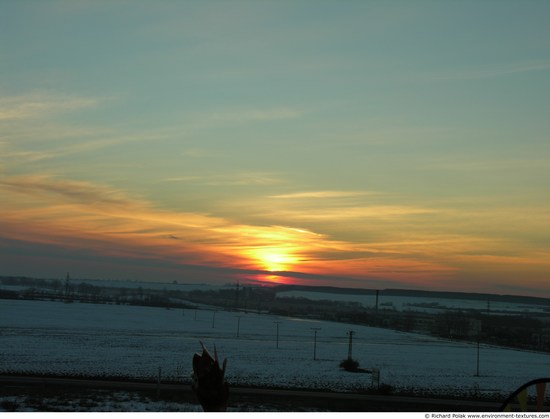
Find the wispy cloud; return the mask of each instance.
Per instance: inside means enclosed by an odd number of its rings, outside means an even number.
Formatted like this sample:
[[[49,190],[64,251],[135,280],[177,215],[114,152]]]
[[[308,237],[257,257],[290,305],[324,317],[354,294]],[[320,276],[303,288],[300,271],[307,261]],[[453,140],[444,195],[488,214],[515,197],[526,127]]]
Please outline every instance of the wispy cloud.
[[[92,249],[104,255],[170,260],[174,263],[192,263],[241,269],[290,270],[294,268],[302,272],[317,273],[324,270],[331,273],[355,272],[359,274],[367,268],[378,275],[391,276],[398,270],[409,273],[422,266],[422,272],[444,272],[444,268],[420,259],[399,260],[391,256],[399,255],[399,249],[335,239],[310,229],[301,227],[294,221],[292,227],[278,224],[260,225],[240,223],[228,218],[193,212],[173,211],[158,208],[150,202],[109,186],[42,175],[4,176],[0,179],[0,190],[6,198],[6,204],[0,209],[1,237],[12,239],[26,238],[34,242],[72,248]],[[394,213],[403,214],[405,210],[393,208]],[[341,266],[345,259],[346,267]]]
[[[173,138],[171,133],[160,130],[134,132],[120,132],[110,129],[105,129],[100,127],[93,129],[63,127],[55,125],[51,126],[45,125],[41,130],[39,124],[26,124],[19,130],[9,132],[4,135],[5,140],[0,145],[3,157],[13,164],[62,158],[75,155],[88,153],[103,149],[127,144],[143,142],[155,142]]]
[[[199,148],[195,147],[196,148],[191,148],[186,150],[181,153],[182,156],[186,157],[195,158],[199,158],[206,157],[210,154],[209,150],[203,148]]]
[[[268,172],[240,172],[237,173],[212,177],[206,181],[208,184],[221,186],[228,185],[242,186],[253,185],[272,185],[281,183],[285,181],[276,173]]]
[[[309,191],[307,192],[297,192],[285,194],[273,195],[269,196],[269,198],[278,199],[316,199],[335,198],[339,198],[354,197],[363,196],[375,194],[374,192],[362,191]]]
[[[451,157],[438,157],[430,159],[426,158],[417,170],[428,171],[432,170],[439,171],[468,172],[466,173],[477,172],[520,171],[539,168],[546,169],[550,166],[550,159],[542,155],[533,156],[532,158],[517,157],[497,159],[493,157],[482,158],[469,155],[463,157],[456,155]]]
[[[524,73],[550,70],[550,62],[546,61],[542,62],[533,62],[513,63],[487,66],[471,67],[470,68],[458,69],[457,71],[439,74],[433,77],[434,80],[459,80],[480,79],[498,77],[509,75]]]
[[[172,212],[159,209],[146,200],[129,196],[122,191],[107,186],[46,176],[36,175],[32,176],[3,177],[0,182],[0,189],[9,202],[0,211],[3,226],[1,234],[12,238],[30,237],[38,241],[71,247],[91,247],[103,253],[126,253],[135,257],[147,253],[151,257],[163,259],[167,257],[202,260],[224,260],[226,252],[221,251],[223,241],[213,228],[227,224],[226,220],[197,213],[185,212]],[[181,241],[176,241],[171,237],[182,237]]]
[[[57,113],[63,113],[97,106],[100,101],[96,98],[80,97],[55,94],[50,94],[37,93],[17,96],[5,97],[0,98],[0,121],[18,120],[25,119],[42,117]]]
[[[106,185],[42,175],[11,176],[1,175],[0,183],[3,204],[0,208],[0,239],[21,240],[69,249],[91,250],[105,258],[116,257],[127,259],[164,261],[168,267],[189,264],[240,270],[292,271],[333,276],[343,275],[350,278],[382,278],[434,285],[438,279],[454,277],[460,271],[475,266],[513,266],[515,261],[522,266],[540,270],[548,268],[547,255],[529,255],[525,252],[506,254],[511,249],[509,240],[473,233],[455,234],[430,226],[433,217],[449,216],[430,208],[399,205],[384,205],[344,208],[321,208],[309,207],[302,210],[276,209],[279,221],[265,224],[236,221],[232,218],[188,211],[177,211],[160,208],[143,198]],[[323,231],[327,227],[343,220],[345,225],[368,229],[360,238],[346,238],[344,233],[336,237]],[[394,229],[403,228],[400,234],[386,231],[387,221]],[[341,196],[328,190],[318,196]],[[282,202],[292,203],[294,199],[282,198]],[[306,201],[319,199],[306,195]],[[415,221],[419,215],[425,223]]]
[[[128,200],[124,194],[117,190],[88,182],[60,179],[53,176],[43,175],[26,175],[18,176],[4,177],[0,178],[0,187],[22,194],[32,195],[53,194],[58,195],[63,198],[78,202],[87,205],[98,203],[102,203],[112,205],[124,205],[128,203]]]
[[[164,178],[159,180],[158,182],[191,182],[203,179],[203,178],[204,177],[191,175],[192,176],[179,176]]]
[[[237,123],[261,121],[272,121],[297,118],[302,116],[306,112],[300,109],[281,107],[280,108],[250,109],[237,109],[235,110],[231,109],[209,114],[209,119],[214,122],[224,122]]]
[[[0,149],[2,152],[2,157],[8,161],[17,163],[21,161],[30,162],[34,162],[48,159],[56,157],[56,154],[51,152],[45,151],[16,150],[11,150],[7,147],[2,147],[0,144]]]
[[[402,205],[373,205],[369,206],[350,206],[352,207],[339,206],[330,208],[318,208],[312,207],[299,210],[281,210],[280,215],[289,219],[298,220],[322,221],[337,220],[348,222],[353,219],[392,219],[397,217],[401,217],[436,214],[439,210],[432,208],[427,208]]]
[[[200,175],[176,176],[160,179],[159,182],[183,182],[196,183],[204,185],[213,186],[263,186],[285,183],[284,179],[276,173],[270,172],[239,172],[216,175]]]

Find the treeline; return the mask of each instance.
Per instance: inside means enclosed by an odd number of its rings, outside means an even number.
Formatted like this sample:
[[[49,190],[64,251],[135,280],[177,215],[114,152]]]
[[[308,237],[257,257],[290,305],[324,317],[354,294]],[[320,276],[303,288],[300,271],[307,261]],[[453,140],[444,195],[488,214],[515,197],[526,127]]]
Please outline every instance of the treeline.
[[[24,278],[10,277],[0,278],[0,284],[10,286],[20,290],[8,289],[0,289],[0,298],[11,299],[61,301],[67,303],[77,302],[99,304],[116,304],[150,306],[173,308],[194,308],[195,306],[175,296],[173,291],[145,289],[141,287],[132,288],[120,287],[99,286],[84,282],[75,283],[69,280]]]
[[[435,316],[433,335],[449,338],[478,341],[485,343],[518,348],[545,351],[550,351],[550,320],[546,317],[546,321],[531,315],[493,315],[476,312],[454,311],[439,314]]]
[[[277,298],[277,303],[273,307],[272,312],[285,315],[314,317],[319,319],[358,324],[386,328],[408,332],[418,332],[445,338],[470,341],[524,349],[550,352],[550,317],[548,313],[539,315],[515,314],[488,314],[484,311],[476,310],[450,310],[438,313],[432,313],[421,311],[399,311],[392,308],[367,308],[355,303],[345,303],[321,300],[316,301],[303,298]]]
[[[424,297],[441,300],[450,299],[454,300],[458,299],[484,301],[521,304],[533,304],[550,307],[550,299],[539,297],[512,295],[504,295],[448,291],[434,291],[422,290],[400,289],[383,289],[379,290],[354,288],[346,288],[326,286],[294,285],[278,285],[273,288],[278,292],[291,291],[302,291],[349,295],[375,295],[378,291],[381,295],[388,296],[415,297]]]

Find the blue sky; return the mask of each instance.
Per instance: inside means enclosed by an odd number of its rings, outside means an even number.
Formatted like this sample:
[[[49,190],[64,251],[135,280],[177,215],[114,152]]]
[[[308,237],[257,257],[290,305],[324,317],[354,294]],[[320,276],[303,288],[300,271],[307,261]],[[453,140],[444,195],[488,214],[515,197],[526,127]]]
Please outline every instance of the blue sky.
[[[537,294],[547,292],[550,252],[549,142],[550,32],[547,22],[550,5],[544,1],[303,1],[139,1],[135,2],[5,1],[0,6],[0,195],[5,203],[1,209],[0,253],[4,274],[62,276],[70,268],[74,277],[127,277],[214,281],[257,280],[370,287],[379,286]]]

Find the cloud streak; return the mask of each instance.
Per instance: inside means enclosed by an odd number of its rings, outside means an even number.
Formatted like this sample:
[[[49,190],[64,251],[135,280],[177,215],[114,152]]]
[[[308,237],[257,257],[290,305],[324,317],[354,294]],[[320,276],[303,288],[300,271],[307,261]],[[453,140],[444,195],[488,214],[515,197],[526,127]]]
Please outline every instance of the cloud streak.
[[[382,245],[370,245],[335,239],[308,229],[291,226],[241,224],[226,218],[191,212],[176,212],[157,208],[146,200],[129,196],[122,191],[103,185],[42,175],[5,176],[0,179],[0,191],[8,197],[7,203],[0,211],[3,226],[1,236],[13,240],[24,237],[32,242],[63,247],[89,249],[105,256],[164,260],[176,264],[193,264],[255,271],[296,270],[314,275],[323,272],[333,275],[363,276],[367,274],[382,277],[404,278],[420,272],[426,276],[446,273],[451,269],[437,263],[402,257],[405,253]],[[403,209],[394,209],[395,214],[403,215]]]
[[[300,118],[304,113],[304,111],[299,109],[282,107],[280,108],[252,109],[226,110],[219,112],[208,114],[208,119],[213,122],[222,123],[239,123],[254,122],[273,121]]]
[[[84,205],[90,205],[98,203],[119,206],[126,206],[128,201],[121,192],[113,189],[88,182],[62,179],[46,175],[25,175],[0,178],[0,186],[13,192],[31,195],[41,195],[54,194],[66,199],[77,202]]]
[[[0,193],[4,197],[0,212],[0,240],[7,242],[17,240],[27,242],[30,250],[35,245],[43,250],[50,247],[60,254],[94,255],[104,263],[110,261],[138,266],[165,266],[167,270],[195,271],[191,266],[257,279],[267,275],[308,280],[314,278],[324,281],[328,278],[341,278],[343,284],[358,283],[366,279],[437,288],[443,283],[447,286],[458,280],[464,272],[501,272],[504,278],[525,269],[534,277],[549,267],[546,254],[510,253],[510,243],[507,239],[472,233],[455,234],[427,224],[410,223],[417,217],[455,217],[459,215],[426,208],[394,205],[346,208],[319,208],[314,212],[309,205],[286,213],[279,208],[274,211],[285,224],[272,222],[265,224],[240,222],[228,217],[188,211],[177,211],[160,208],[145,199],[105,185],[44,175],[5,176],[0,177]],[[358,228],[365,229],[358,240],[323,233],[323,226],[341,222],[348,226],[350,222]],[[348,195],[329,192],[299,198],[316,203],[320,196],[330,196],[334,199],[346,199]],[[282,198],[282,202],[295,202],[293,198]],[[386,232],[389,224],[393,232]]]
[[[308,192],[298,192],[290,193],[286,194],[274,195],[269,196],[269,198],[278,199],[314,199],[337,198],[356,197],[370,195],[374,194],[373,192],[361,191],[310,191]]]
[[[101,102],[95,98],[78,97],[53,94],[34,93],[25,95],[6,97],[0,98],[0,122],[6,121],[32,119],[48,116],[53,114],[70,112],[86,108],[96,107]]]
[[[175,182],[190,183],[194,183],[211,186],[264,186],[285,183],[285,180],[280,177],[277,173],[271,172],[239,172],[220,175],[203,175],[175,176],[161,179],[157,181],[162,183],[166,182],[171,183]]]
[[[545,71],[550,70],[550,62],[525,62],[521,63],[514,63],[480,67],[465,69],[452,73],[442,74],[433,78],[436,80],[469,80],[490,78],[499,77],[510,75],[540,71]]]

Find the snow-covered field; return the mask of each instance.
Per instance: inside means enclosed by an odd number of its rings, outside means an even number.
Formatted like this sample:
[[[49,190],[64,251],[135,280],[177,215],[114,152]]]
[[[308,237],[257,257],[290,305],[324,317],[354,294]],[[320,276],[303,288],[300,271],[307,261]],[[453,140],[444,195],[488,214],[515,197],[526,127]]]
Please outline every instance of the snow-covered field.
[[[199,339],[211,349],[216,345],[221,358],[228,357],[227,379],[231,384],[315,388],[342,391],[369,388],[372,384],[371,374],[351,373],[340,370],[337,364],[348,355],[348,331],[353,329],[353,357],[359,361],[362,368],[379,368],[381,382],[399,389],[444,394],[498,394],[505,396],[527,380],[550,375],[550,354],[512,350],[482,345],[480,351],[480,376],[476,378],[477,345],[440,339],[428,336],[369,327],[237,312],[198,310],[170,310],[162,308],[40,301],[0,300],[0,372],[24,372],[145,377],[157,377],[160,368],[164,378],[188,380],[191,372],[192,354],[200,351]],[[317,360],[313,360],[313,328],[320,328],[317,333]],[[279,328],[279,349],[276,336],[277,323]]]
[[[0,394],[0,412],[8,411],[25,412],[202,412],[200,405],[188,403],[157,400],[135,392],[89,389],[84,392],[69,394],[62,392],[45,396],[41,396],[23,394],[7,396]]]

